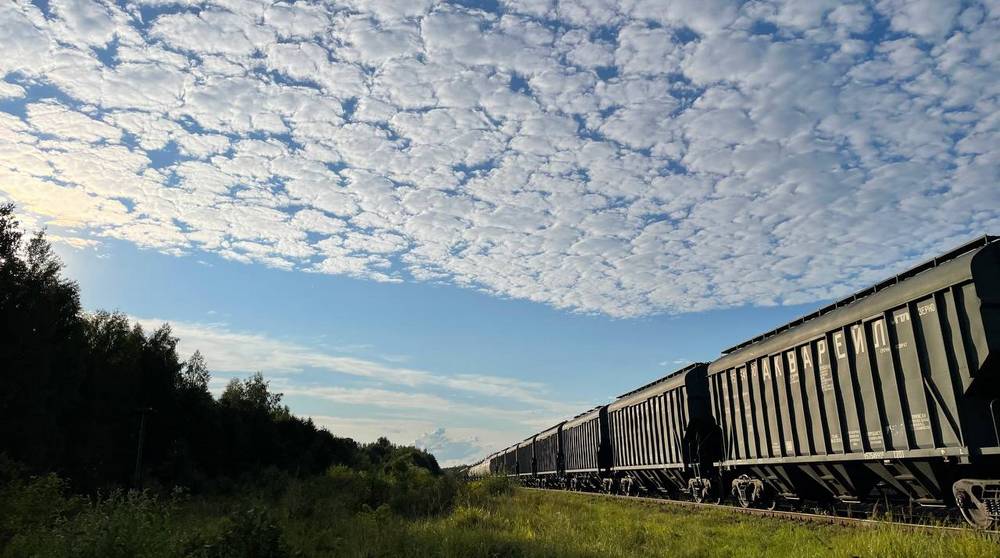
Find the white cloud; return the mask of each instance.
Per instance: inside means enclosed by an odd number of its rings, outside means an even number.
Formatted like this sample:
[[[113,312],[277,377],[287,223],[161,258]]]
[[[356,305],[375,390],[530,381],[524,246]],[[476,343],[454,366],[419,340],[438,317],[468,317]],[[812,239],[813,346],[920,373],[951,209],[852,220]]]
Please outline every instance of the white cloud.
[[[456,438],[442,427],[430,432],[425,432],[413,442],[415,446],[431,453],[437,458],[442,465],[449,466],[463,464],[470,464],[480,459],[492,449],[485,445],[475,436],[467,438]]]
[[[505,377],[469,373],[445,375],[352,356],[338,355],[305,343],[274,338],[264,334],[234,330],[222,323],[199,323],[148,318],[133,318],[147,328],[155,328],[164,323],[170,323],[173,333],[180,339],[179,350],[183,353],[203,352],[213,371],[228,373],[245,373],[259,370],[271,374],[297,374],[307,371],[334,373],[342,379],[346,376],[411,388],[442,389],[467,395],[486,395],[524,405],[529,405],[549,413],[572,412],[572,402],[560,402],[547,398],[548,389],[544,384]],[[302,385],[300,394],[346,403],[366,402],[370,404],[390,406],[396,404],[413,408],[441,408],[453,404],[437,395],[412,391],[405,393],[378,388],[350,389],[324,383],[314,385]]]
[[[28,121],[39,134],[55,136],[61,138],[76,139],[88,142],[96,142],[104,140],[115,142],[120,139],[122,132],[116,128],[82,113],[74,111],[55,103],[34,103],[27,106]]]
[[[206,250],[240,262],[385,281],[438,280],[569,309],[621,317],[745,305],[803,302],[837,296],[1000,224],[997,96],[1000,14],[986,4],[898,0],[876,2],[578,1],[506,4],[502,15],[431,2],[356,2],[347,9],[310,3],[212,2],[163,10],[152,4],[142,25],[133,6],[53,0],[49,18],[29,2],[0,5],[0,94],[11,112],[0,112],[0,191],[45,224],[80,228],[85,239],[117,238],[177,255]]]
[[[446,467],[469,464],[496,450],[508,445],[519,433],[515,435],[508,431],[476,428],[474,432],[470,428],[436,426],[435,422],[417,417],[393,418],[369,418],[322,415],[309,415],[316,425],[327,429],[336,435],[350,437],[361,443],[371,443],[384,436],[394,443],[404,445],[413,445],[434,454],[440,465]]]
[[[384,435],[396,444],[416,444],[434,453],[445,466],[460,464],[553,424],[587,406],[587,402],[566,401],[543,384],[504,377],[476,374],[443,374],[401,367],[354,356],[340,356],[306,343],[277,339],[263,334],[233,331],[224,324],[175,321],[170,323],[174,335],[179,338],[179,353],[190,354],[197,350],[203,354],[213,375],[209,387],[213,394],[220,395],[229,379],[260,371],[296,414],[309,417],[335,434],[368,443]],[[133,318],[149,331],[158,328],[164,320]],[[343,351],[375,349],[367,345],[339,347]]]

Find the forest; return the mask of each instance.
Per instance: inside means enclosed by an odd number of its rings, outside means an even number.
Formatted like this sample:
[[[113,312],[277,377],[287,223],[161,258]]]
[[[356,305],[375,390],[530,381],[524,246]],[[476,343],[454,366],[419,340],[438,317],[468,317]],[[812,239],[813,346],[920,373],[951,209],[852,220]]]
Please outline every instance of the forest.
[[[21,228],[13,203],[0,205],[0,547],[9,555],[23,555],[9,549],[23,543],[27,532],[35,532],[31,548],[48,548],[56,536],[51,530],[109,505],[156,501],[177,496],[218,498],[264,487],[276,494],[299,482],[336,471],[338,476],[363,476],[366,495],[358,502],[375,508],[406,491],[406,482],[450,494],[453,490],[433,456],[413,447],[397,447],[384,438],[370,444],[359,444],[349,438],[337,436],[291,413],[260,371],[247,379],[233,378],[217,399],[209,391],[210,372],[205,358],[197,352],[183,360],[168,323],[149,332],[120,312],[86,311],[81,307],[79,286],[64,274],[63,266],[42,230],[30,236]],[[407,502],[394,502],[395,508],[406,511]]]

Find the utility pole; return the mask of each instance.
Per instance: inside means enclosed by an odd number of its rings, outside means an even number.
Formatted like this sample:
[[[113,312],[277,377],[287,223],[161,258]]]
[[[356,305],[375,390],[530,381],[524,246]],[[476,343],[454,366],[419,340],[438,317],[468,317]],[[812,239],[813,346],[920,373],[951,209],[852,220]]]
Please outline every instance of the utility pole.
[[[139,408],[140,417],[136,458],[133,479],[133,487],[137,490],[142,490],[142,467],[143,451],[145,432],[145,422],[146,414],[152,411],[152,408]]]

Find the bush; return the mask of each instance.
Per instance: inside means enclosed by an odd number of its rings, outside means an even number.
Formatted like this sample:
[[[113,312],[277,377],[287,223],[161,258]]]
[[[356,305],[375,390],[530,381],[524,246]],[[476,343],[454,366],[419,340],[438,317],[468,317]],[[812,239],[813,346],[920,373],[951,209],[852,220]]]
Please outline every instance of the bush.
[[[444,475],[435,475],[425,468],[409,464],[394,467],[383,470],[356,471],[343,466],[336,466],[329,469],[326,475],[292,482],[281,501],[290,518],[303,519],[319,516],[328,516],[376,510],[384,508],[399,516],[410,518],[425,517],[446,513],[452,509],[459,487],[454,478]]]
[[[394,469],[392,474],[388,475],[390,488],[388,503],[394,512],[404,517],[424,517],[446,513],[451,510],[458,490],[457,482],[451,476],[436,476],[424,468],[412,466],[399,469]]]
[[[482,507],[490,505],[494,502],[497,497],[509,495],[513,493],[513,483],[509,478],[501,476],[491,476],[484,478],[467,482],[462,485],[458,498],[462,505],[466,507]]]
[[[79,498],[65,498],[62,494],[63,483],[53,476],[36,479],[19,489],[16,484],[8,485],[7,492],[14,490],[19,494],[13,501],[23,503],[9,518],[22,517],[20,521],[8,520],[15,530],[5,550],[4,556],[108,558],[154,557],[172,553],[178,541],[172,530],[173,503],[161,500],[145,492],[117,490],[88,502]],[[29,518],[21,514],[37,514]],[[49,508],[48,513],[42,513],[45,507]]]
[[[358,473],[343,466],[335,466],[324,475],[298,480],[291,483],[282,498],[281,503],[290,518],[308,520],[316,517],[329,518],[352,513],[359,510],[369,499],[369,488],[366,480]]]
[[[264,510],[249,509],[245,511],[238,512],[227,519],[222,533],[212,538],[199,537],[188,543],[184,556],[192,558],[287,558],[290,553],[285,543],[281,529]]]
[[[81,498],[65,498],[66,482],[53,474],[33,478],[27,481],[22,480],[15,471],[8,475],[7,481],[0,489],[0,547],[16,535],[24,533],[56,523],[82,507],[85,502]]]

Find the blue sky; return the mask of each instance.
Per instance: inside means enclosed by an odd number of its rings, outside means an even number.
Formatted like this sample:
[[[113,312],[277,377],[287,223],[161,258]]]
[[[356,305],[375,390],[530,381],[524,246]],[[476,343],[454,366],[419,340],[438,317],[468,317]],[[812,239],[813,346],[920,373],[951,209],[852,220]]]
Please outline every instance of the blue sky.
[[[919,1],[841,2],[605,1],[495,2],[50,2],[9,2],[0,8],[0,199],[17,201],[28,228],[46,227],[83,289],[85,307],[119,309],[146,323],[171,321],[186,353],[201,348],[216,374],[216,390],[230,377],[262,369],[296,411],[341,434],[424,444],[448,463],[471,459],[695,359],[710,359],[725,347],[980,234],[1000,229],[997,6],[975,2]]]

